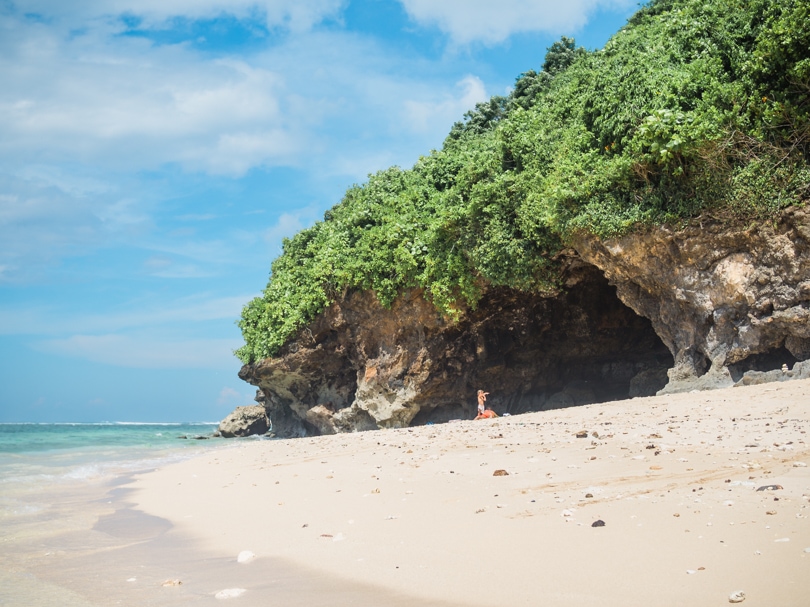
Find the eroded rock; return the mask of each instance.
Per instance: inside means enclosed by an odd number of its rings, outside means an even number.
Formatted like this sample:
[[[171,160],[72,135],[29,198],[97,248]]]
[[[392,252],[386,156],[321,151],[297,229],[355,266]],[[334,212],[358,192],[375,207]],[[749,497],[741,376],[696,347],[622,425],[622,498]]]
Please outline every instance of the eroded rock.
[[[655,330],[673,354],[676,364],[668,371],[669,380],[664,393],[731,386],[751,370],[775,369],[810,358],[810,215],[805,208],[791,208],[772,220],[741,226],[730,226],[719,220],[704,217],[681,229],[661,227],[615,239],[603,240],[587,235],[576,236],[573,245],[582,259],[602,269],[623,302],[651,321]]]
[[[284,346],[277,357],[242,367],[239,377],[258,387],[257,400],[265,408],[279,436],[299,436],[395,427],[475,417],[475,390],[492,392],[487,404],[500,415],[543,410],[625,398],[807,377],[810,372],[810,357],[810,215],[806,209],[792,207],[770,221],[736,226],[706,216],[681,228],[660,227],[606,241],[590,235],[577,235],[562,256],[561,292],[534,295],[490,286],[475,310],[461,310],[457,323],[442,317],[419,289],[407,290],[388,308],[381,306],[372,292],[347,292]]]
[[[223,420],[219,424],[218,430],[222,437],[228,438],[249,436],[259,434],[265,434],[270,428],[270,421],[264,407],[260,405],[252,405],[246,406],[238,407]]]
[[[284,347],[278,357],[242,367],[240,377],[261,389],[257,398],[266,408],[278,436],[298,436],[404,426],[475,417],[477,388],[483,388],[492,393],[486,404],[500,415],[570,406],[628,397],[632,380],[647,371],[660,380],[655,390],[662,388],[673,359],[646,319],[640,317],[617,299],[616,292],[597,269],[573,257],[567,260],[565,293],[527,294],[503,288],[489,288],[476,310],[464,310],[458,323],[442,317],[417,288],[404,293],[386,310],[371,292],[348,292]]]

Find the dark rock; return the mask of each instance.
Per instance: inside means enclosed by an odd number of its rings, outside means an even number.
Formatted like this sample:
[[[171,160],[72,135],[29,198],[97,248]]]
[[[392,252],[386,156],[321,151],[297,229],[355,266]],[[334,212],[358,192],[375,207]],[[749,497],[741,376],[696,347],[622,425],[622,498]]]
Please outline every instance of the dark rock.
[[[605,526],[605,522],[604,521],[600,519],[593,522],[591,526],[594,527],[603,527]]]
[[[672,357],[649,323],[618,300],[615,291],[596,268],[580,262],[572,252],[565,262],[566,292],[531,294],[503,288],[489,288],[476,310],[461,310],[458,322],[442,317],[419,289],[406,291],[386,309],[371,292],[347,292],[282,348],[277,357],[243,366],[239,377],[258,387],[276,433],[286,437],[434,423],[475,417],[477,388],[492,392],[486,404],[500,415],[627,398],[632,378],[645,370],[671,367]]]
[[[507,471],[503,469],[498,469],[493,472],[493,476],[507,476],[509,475],[508,471]]]
[[[770,485],[760,486],[756,491],[760,492],[762,491],[781,490],[784,488],[780,485],[776,484],[772,484]]]
[[[218,430],[222,437],[228,438],[250,436],[248,435],[264,434],[270,429],[270,423],[265,408],[259,405],[238,407],[223,420],[219,424]]]

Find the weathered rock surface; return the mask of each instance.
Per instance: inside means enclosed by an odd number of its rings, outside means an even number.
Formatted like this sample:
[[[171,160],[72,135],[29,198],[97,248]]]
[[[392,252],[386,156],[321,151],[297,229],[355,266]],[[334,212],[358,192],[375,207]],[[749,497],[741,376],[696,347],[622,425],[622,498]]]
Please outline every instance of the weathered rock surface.
[[[218,430],[222,437],[228,438],[248,436],[258,434],[265,434],[270,429],[271,424],[264,407],[260,405],[252,405],[246,406],[238,407],[223,420],[219,424]]]
[[[660,228],[607,241],[585,236],[575,239],[574,247],[582,259],[597,266],[617,289],[618,297],[639,314],[651,320],[656,332],[676,358],[665,392],[673,392],[729,386],[740,380],[746,371],[776,369],[810,358],[810,214],[807,209],[792,208],[770,221],[739,227],[730,227],[715,219],[703,218],[680,230]]]
[[[806,360],[795,364],[792,370],[783,370],[779,369],[768,371],[749,371],[745,372],[741,379],[734,384],[736,386],[751,385],[755,385],[774,382],[787,381],[795,379],[805,379],[810,378],[810,360]]]
[[[405,292],[386,310],[371,293],[347,292],[285,346],[277,357],[242,367],[239,377],[260,388],[256,400],[265,407],[279,436],[300,436],[392,427],[475,416],[475,389],[483,388],[492,393],[487,404],[499,414],[548,409],[639,396],[806,376],[809,369],[795,363],[810,359],[810,213],[794,207],[769,222],[733,227],[707,217],[680,229],[663,227],[610,240],[578,235],[565,255],[564,292],[546,295],[520,293],[504,288],[490,288],[476,310],[466,310],[457,324],[442,317],[418,289]],[[795,366],[783,374],[782,365]]]
[[[492,393],[486,404],[500,414],[561,407],[628,397],[632,381],[641,375],[643,380],[634,382],[636,395],[648,395],[663,387],[673,359],[646,319],[640,317],[618,300],[615,291],[597,269],[572,258],[565,273],[567,292],[554,296],[529,295],[505,289],[490,289],[475,311],[469,310],[457,324],[443,318],[417,289],[403,294],[389,310],[382,307],[372,293],[351,292],[335,303],[285,347],[278,357],[243,367],[239,377],[261,388],[258,400],[266,406],[278,436],[296,436],[392,427],[475,416],[477,387]]]

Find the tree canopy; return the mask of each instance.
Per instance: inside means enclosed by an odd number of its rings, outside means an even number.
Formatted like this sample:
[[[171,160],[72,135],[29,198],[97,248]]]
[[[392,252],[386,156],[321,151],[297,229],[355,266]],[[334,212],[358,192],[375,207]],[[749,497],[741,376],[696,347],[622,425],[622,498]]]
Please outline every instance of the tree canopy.
[[[551,46],[539,70],[520,74],[510,95],[479,104],[453,126],[441,149],[432,151],[407,171],[395,166],[370,176],[366,183],[352,186],[320,222],[286,240],[264,293],[247,304],[239,322],[246,344],[235,353],[246,363],[276,354],[283,343],[347,289],[373,290],[386,306],[405,288],[420,287],[442,313],[453,319],[466,307],[475,307],[485,285],[500,285],[524,291],[553,292],[559,289],[556,255],[578,230],[608,238],[650,225],[678,222],[708,212],[734,220],[761,220],[793,204],[805,204],[810,197],[810,11],[806,0],[651,0],[601,49],[589,53],[565,37]]]

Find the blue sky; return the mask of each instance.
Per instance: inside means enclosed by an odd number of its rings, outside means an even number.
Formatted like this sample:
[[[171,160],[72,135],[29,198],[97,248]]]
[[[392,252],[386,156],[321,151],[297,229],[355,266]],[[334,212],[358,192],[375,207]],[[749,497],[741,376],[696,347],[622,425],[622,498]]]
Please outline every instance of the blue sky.
[[[250,403],[255,389],[236,378],[240,364],[230,353],[243,342],[235,323],[244,304],[264,288],[272,259],[279,254],[282,239],[320,219],[350,185],[389,165],[411,166],[419,156],[440,145],[451,125],[477,102],[507,91],[521,71],[540,68],[547,46],[564,34],[588,48],[599,48],[638,7],[635,0],[229,0],[0,0],[0,283],[0,421],[180,421],[220,419],[236,406]]]

